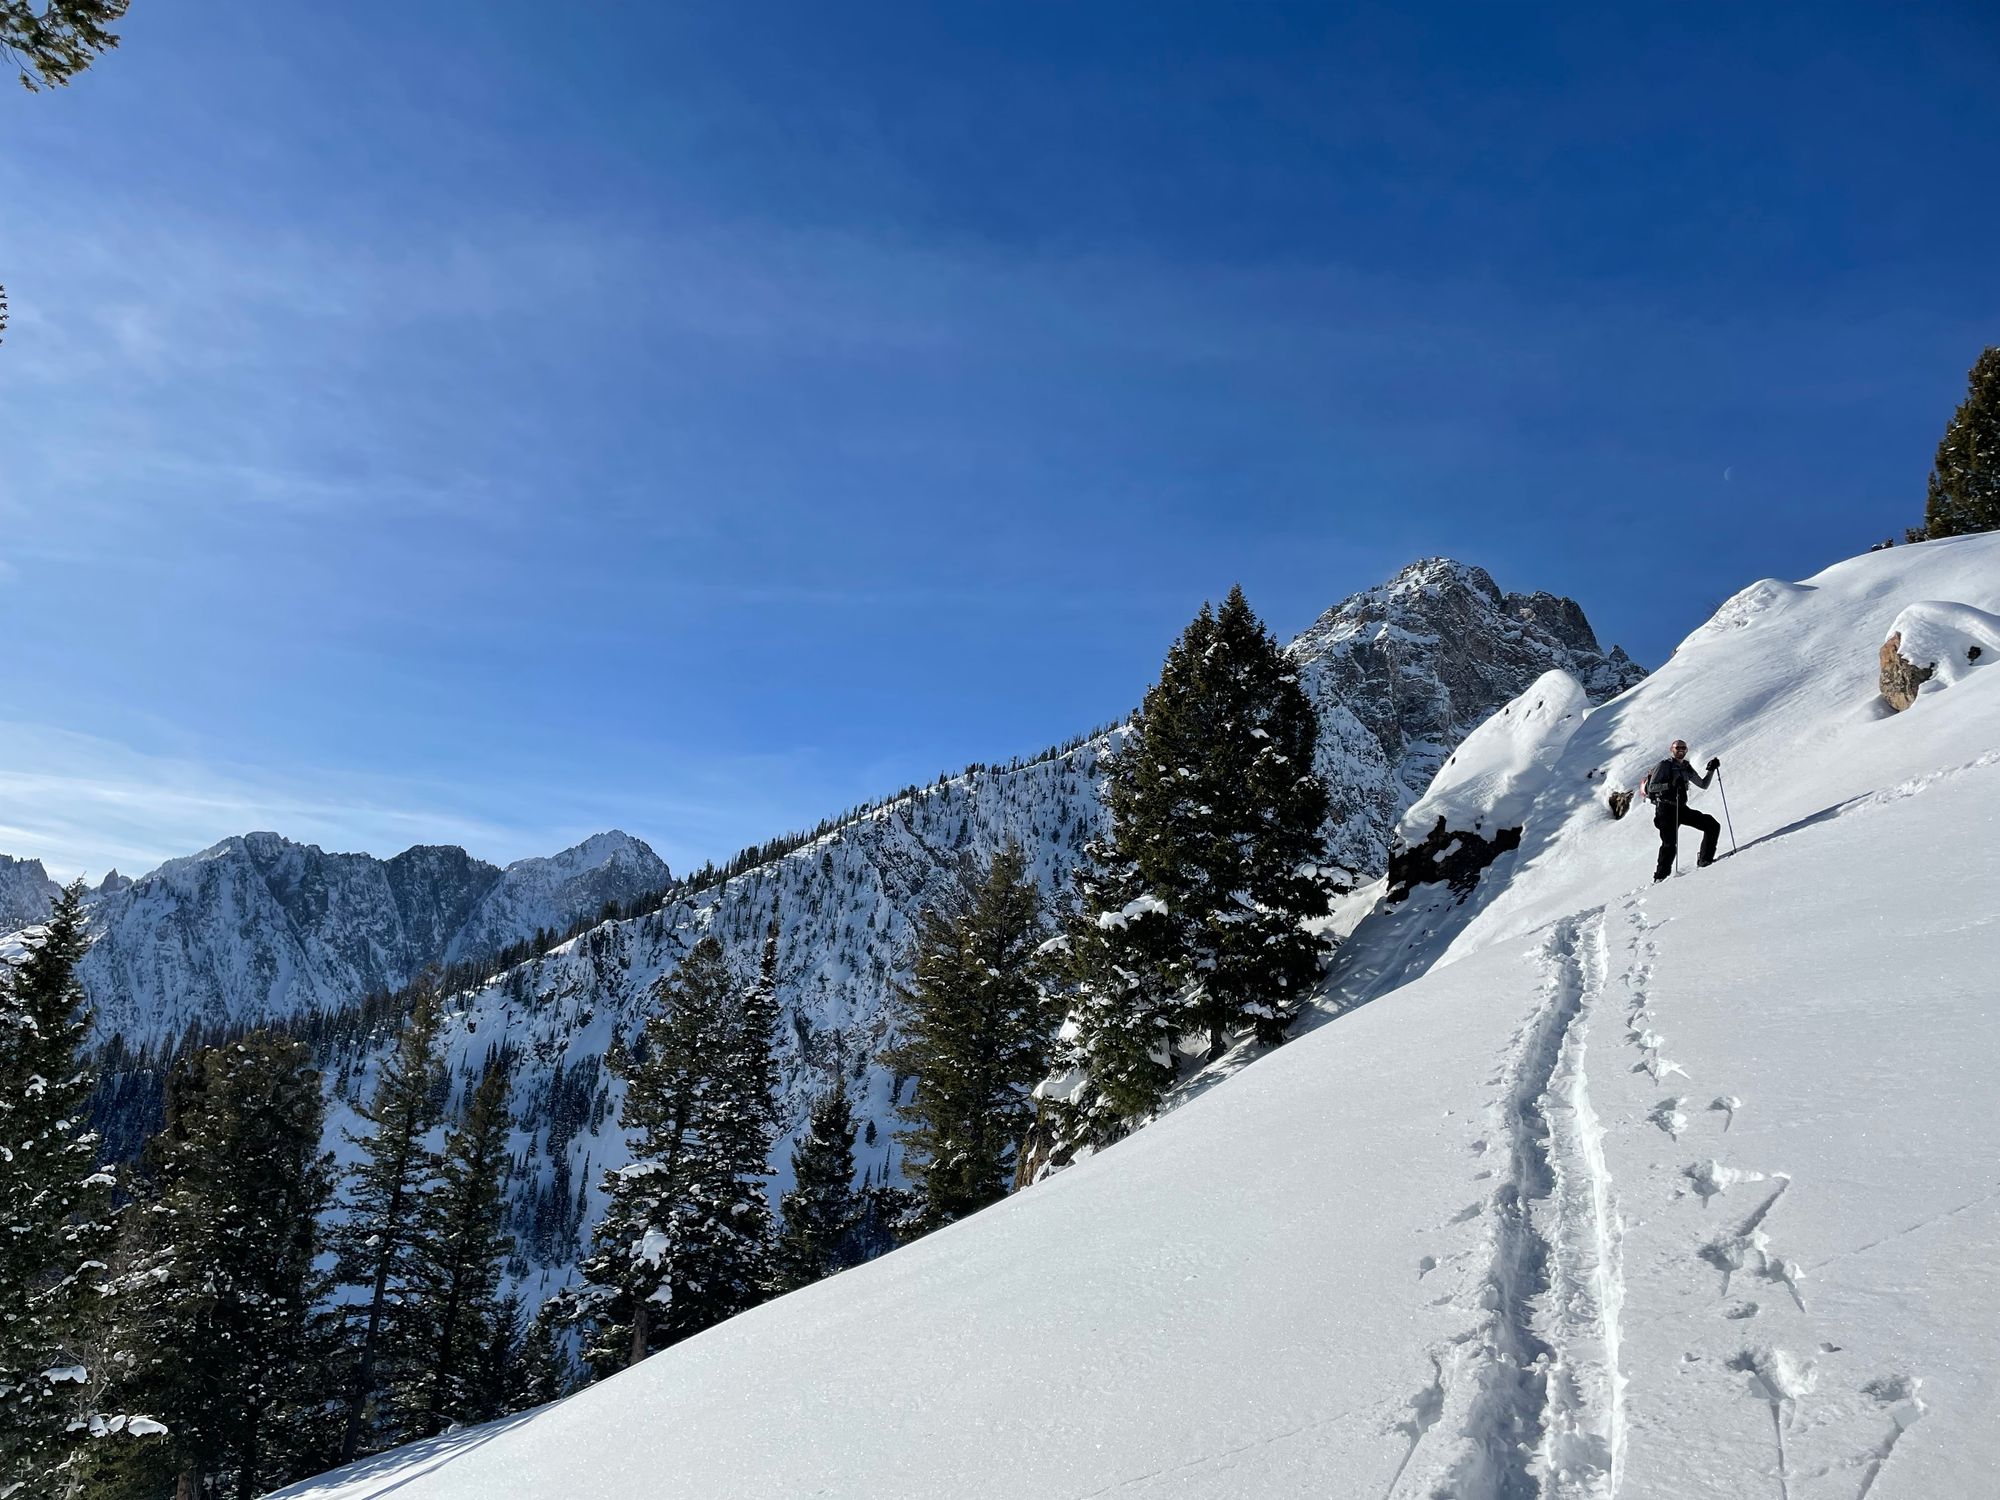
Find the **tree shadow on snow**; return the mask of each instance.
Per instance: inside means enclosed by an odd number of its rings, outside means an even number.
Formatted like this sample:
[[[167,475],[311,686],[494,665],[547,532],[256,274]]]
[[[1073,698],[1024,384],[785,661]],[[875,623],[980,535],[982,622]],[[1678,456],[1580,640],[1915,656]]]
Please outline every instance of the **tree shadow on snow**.
[[[266,1500],[312,1500],[313,1496],[339,1493],[342,1500],[381,1500],[493,1440],[504,1432],[559,1403],[552,1403],[474,1427],[461,1429],[424,1439],[360,1460],[345,1467],[272,1493]]]

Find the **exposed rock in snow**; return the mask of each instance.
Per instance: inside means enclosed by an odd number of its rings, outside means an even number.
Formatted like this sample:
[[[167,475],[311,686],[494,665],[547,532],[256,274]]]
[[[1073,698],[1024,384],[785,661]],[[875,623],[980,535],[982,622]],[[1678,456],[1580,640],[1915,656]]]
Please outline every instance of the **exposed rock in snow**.
[[[12,932],[35,924],[46,917],[56,897],[56,882],[50,879],[40,860],[16,860],[12,854],[0,854],[0,932]]]
[[[129,888],[134,882],[114,868],[107,872],[100,883],[91,893],[91,900],[100,899],[105,896],[112,895]]]
[[[1559,670],[1575,680],[1589,703],[1603,702],[1639,682],[1646,674],[1617,647],[1604,653],[1576,603],[1546,594],[1504,594],[1484,570],[1444,559],[1413,563],[1380,588],[1354,595],[1304,632],[1289,648],[1322,721],[1317,767],[1332,792],[1329,857],[1364,879],[1384,872],[1393,830],[1399,818],[1429,786],[1447,757],[1474,729],[1545,673]]]
[[[1941,601],[1924,601],[1906,607],[1894,620],[1879,653],[1881,694],[1899,712],[1910,707],[1927,684],[1935,683],[1939,690],[1958,681],[1967,673],[2000,657],[2000,617],[1966,604]]]
[[[1531,687],[1479,726],[1447,759],[1426,794],[1413,805],[1398,825],[1398,844],[1390,853],[1388,901],[1403,900],[1415,884],[1436,881],[1463,892],[1497,856],[1519,846],[1523,822],[1559,757],[1591,706],[1583,686],[1559,668],[1543,674]]]
[[[1521,832],[1520,826],[1495,828],[1490,838],[1476,832],[1449,829],[1445,816],[1440,815],[1427,835],[1414,845],[1400,845],[1390,851],[1385,899],[1392,903],[1406,899],[1414,885],[1437,882],[1462,892],[1470,889],[1480,873],[1502,854],[1519,847]]]
[[[1932,675],[1934,664],[1919,666],[1913,664],[1901,655],[1902,635],[1900,631],[1893,631],[1879,649],[1879,670],[1882,695],[1893,709],[1900,712],[1910,707],[1923,683]]]
[[[49,914],[58,886],[47,874],[39,860],[0,855],[0,932],[10,932],[42,922]]]

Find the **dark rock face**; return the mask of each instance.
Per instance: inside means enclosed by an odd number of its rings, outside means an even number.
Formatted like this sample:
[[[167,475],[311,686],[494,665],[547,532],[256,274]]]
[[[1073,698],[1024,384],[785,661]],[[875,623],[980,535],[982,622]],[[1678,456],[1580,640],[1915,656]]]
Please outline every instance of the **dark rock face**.
[[[1478,725],[1548,670],[1560,668],[1578,679],[1595,705],[1640,682],[1646,673],[1617,647],[1604,651],[1576,602],[1545,593],[1504,594],[1484,570],[1442,558],[1412,564],[1382,587],[1356,594],[1326,614],[1288,647],[1322,722],[1316,767],[1332,793],[1328,857],[1364,880],[1386,869],[1396,819],[1425,791],[1448,755]]]
[[[1902,637],[1899,631],[1890,635],[1879,650],[1879,681],[1881,693],[1895,711],[1904,711],[1913,703],[1922,684],[1934,674],[1935,664],[1915,666],[1900,655]]]
[[[1442,883],[1463,894],[1475,885],[1480,873],[1502,854],[1519,847],[1523,830],[1519,827],[1496,829],[1490,840],[1477,833],[1447,830],[1445,819],[1441,816],[1424,840],[1406,848],[1392,850],[1389,859],[1386,898],[1391,904],[1405,899],[1416,884]]]

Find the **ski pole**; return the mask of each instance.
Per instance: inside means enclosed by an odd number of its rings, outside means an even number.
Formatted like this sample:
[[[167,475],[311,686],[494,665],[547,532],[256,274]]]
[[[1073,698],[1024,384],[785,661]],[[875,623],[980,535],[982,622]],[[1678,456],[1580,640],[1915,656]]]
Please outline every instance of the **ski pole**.
[[[1730,818],[1726,794],[1726,788],[1723,783],[1722,770],[1719,765],[1716,769],[1717,788],[1719,792],[1731,841],[1731,855],[1737,852],[1737,846],[1733,830],[1733,822]]]

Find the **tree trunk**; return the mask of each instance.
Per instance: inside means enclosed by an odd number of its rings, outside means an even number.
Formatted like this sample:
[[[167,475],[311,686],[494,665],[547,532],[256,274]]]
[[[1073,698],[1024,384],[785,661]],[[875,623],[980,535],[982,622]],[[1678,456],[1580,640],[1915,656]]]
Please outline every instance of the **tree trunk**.
[[[392,1261],[397,1247],[393,1227],[400,1222],[403,1193],[400,1184],[392,1191],[384,1218],[381,1249],[373,1283],[369,1316],[363,1340],[360,1362],[354,1389],[350,1396],[341,1449],[341,1463],[351,1462],[357,1454],[362,1416],[375,1382],[375,1363],[386,1300],[386,1289]],[[407,1152],[399,1170],[407,1172]]]
[[[442,1313],[440,1345],[437,1354],[428,1408],[429,1435],[434,1435],[448,1425],[444,1409],[451,1382],[456,1373],[457,1331],[456,1321],[462,1296],[462,1276],[455,1266]]]
[[[199,1487],[196,1471],[191,1467],[182,1467],[176,1477],[174,1500],[199,1500]]]
[[[636,1308],[633,1316],[631,1344],[628,1355],[628,1368],[635,1366],[647,1357],[647,1319],[646,1304],[642,1301]]]

